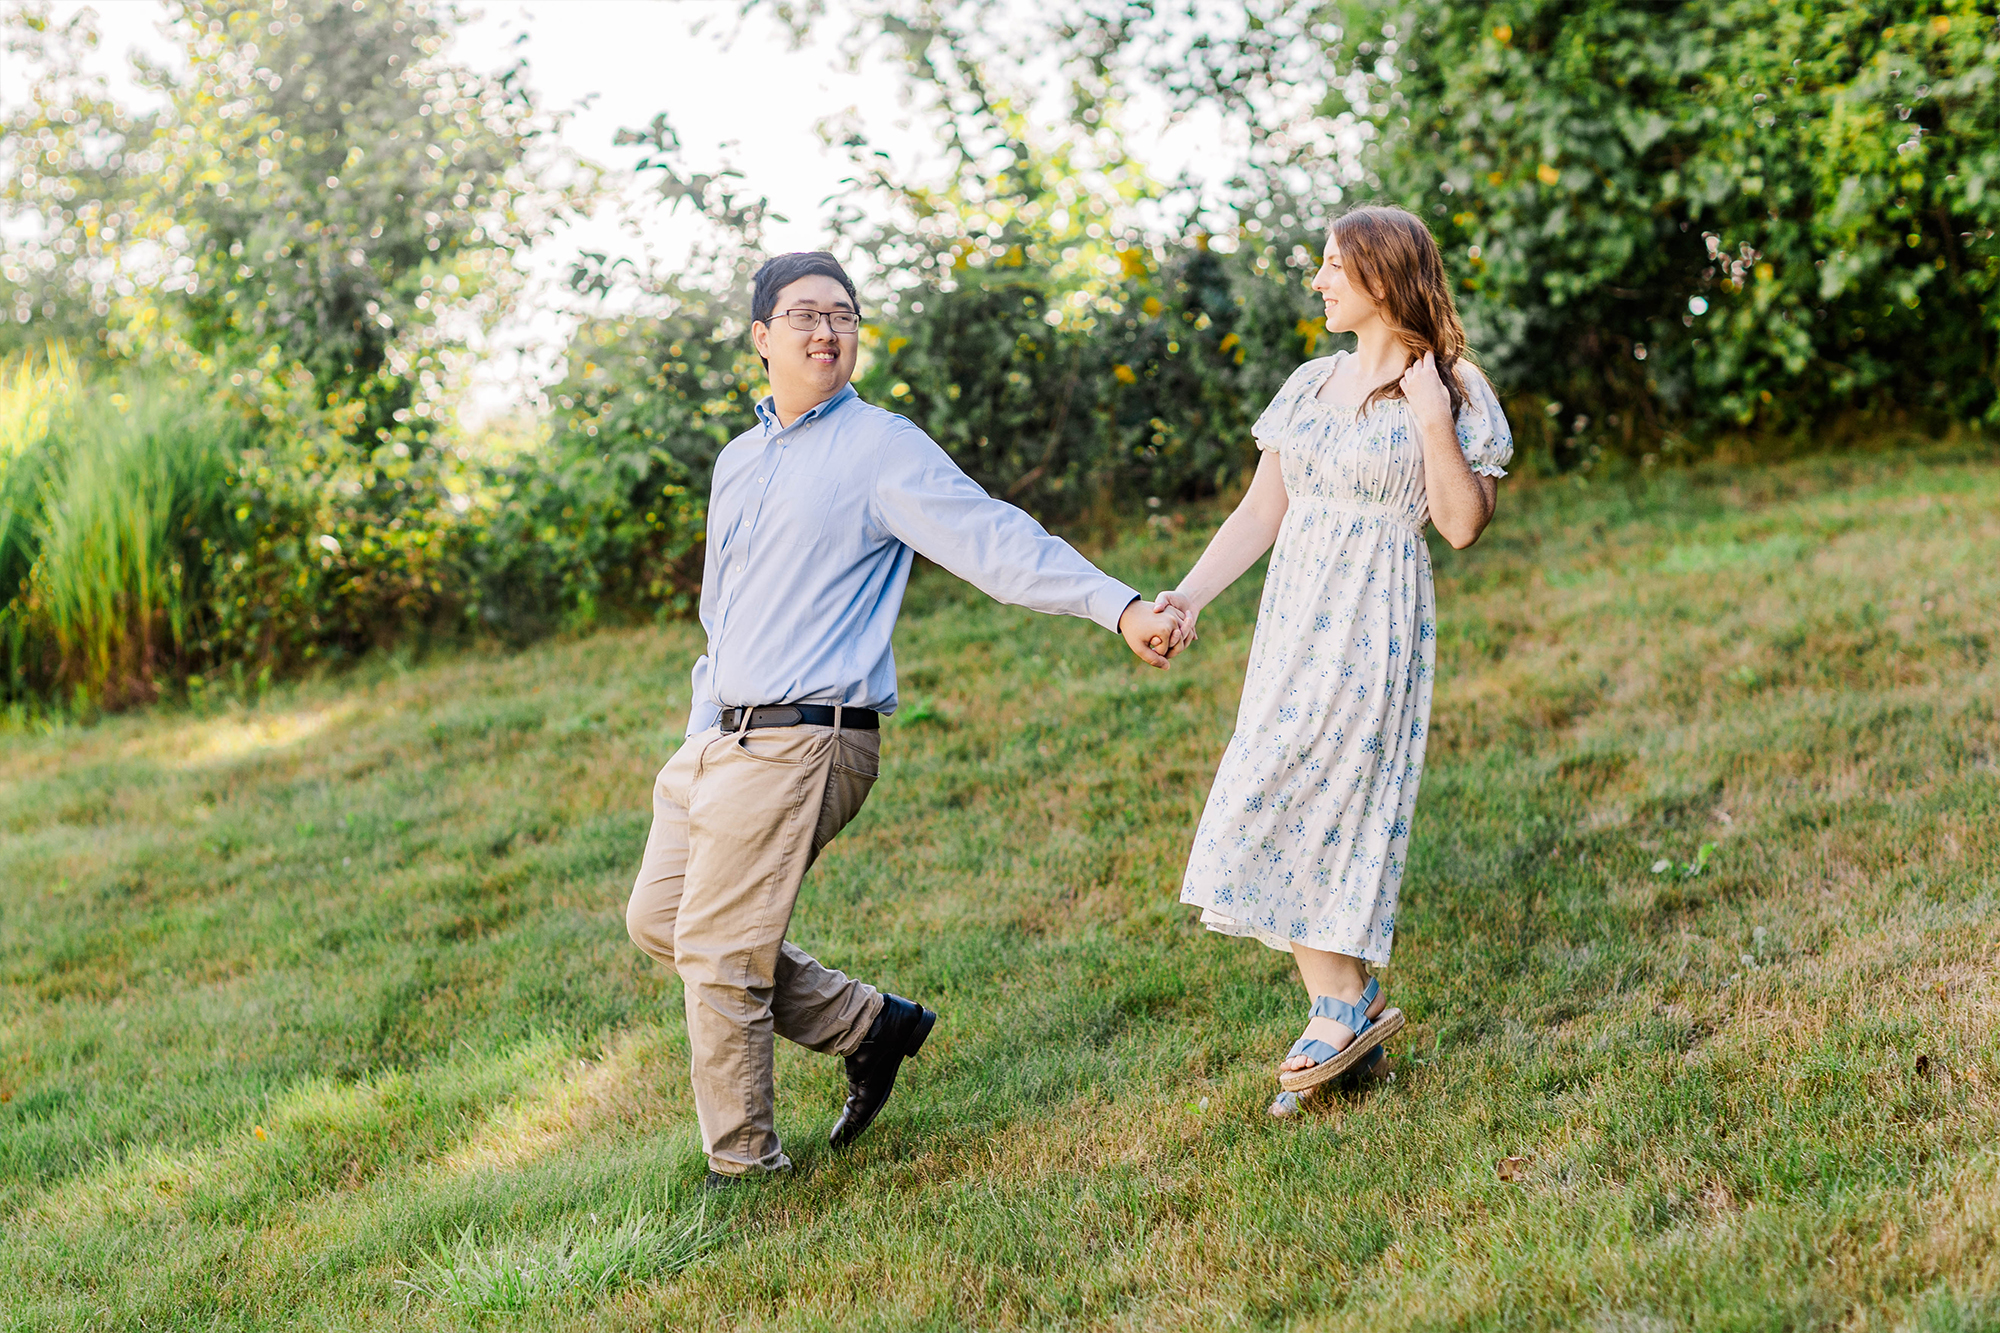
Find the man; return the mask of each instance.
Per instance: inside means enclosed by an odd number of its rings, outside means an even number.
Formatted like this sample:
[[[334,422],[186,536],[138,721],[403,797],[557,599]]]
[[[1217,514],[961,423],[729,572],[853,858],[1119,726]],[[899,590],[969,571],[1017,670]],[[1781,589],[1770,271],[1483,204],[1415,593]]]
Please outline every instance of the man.
[[[1005,602],[1086,617],[1121,634],[1139,657],[1160,668],[1178,614],[1154,609],[1016,508],[986,495],[913,423],[861,401],[850,387],[860,327],[857,291],[831,254],[811,251],[772,258],[754,276],[751,334],[772,388],[756,409],[759,421],[719,455],[712,484],[700,617],[709,645],[693,669],[693,703],[685,742],[656,778],[655,817],[628,909],[628,929],[638,947],[676,970],[684,981],[694,1094],[712,1187],[791,1168],[773,1124],[773,1034],[845,1059],[850,1092],[830,1139],[841,1147],[867,1129],[889,1094],[903,1059],[917,1054],[938,1015],[824,966],[784,939],[802,878],[818,853],[858,811],[878,773],[879,721],[897,706],[891,637],[916,551]]]

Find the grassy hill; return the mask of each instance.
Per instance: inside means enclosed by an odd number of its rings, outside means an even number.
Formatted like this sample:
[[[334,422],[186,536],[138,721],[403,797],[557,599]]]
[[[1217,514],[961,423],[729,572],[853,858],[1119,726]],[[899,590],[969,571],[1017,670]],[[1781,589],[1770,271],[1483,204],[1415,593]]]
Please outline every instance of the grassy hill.
[[[1412,1023],[1393,1043],[1397,1080],[1298,1124],[1267,1119],[1273,1065],[1304,1019],[1284,957],[1199,931],[1175,898],[1187,841],[1232,719],[1257,599],[1249,578],[1205,617],[1203,641],[1169,673],[1147,671],[1098,628],[998,607],[934,570],[920,577],[898,638],[905,699],[873,798],[808,879],[793,934],[822,959],[940,1009],[944,1020],[875,1129],[841,1156],[823,1145],[841,1095],[839,1063],[780,1046],[779,1121],[798,1176],[705,1200],[677,983],[627,942],[621,908],[647,827],[649,780],[676,743],[698,633],[685,625],[364,673],[278,691],[253,707],[130,715],[87,729],[0,738],[0,1327],[17,1329],[944,1328],[2000,1328],[2000,460],[1963,450],[1504,488],[1499,521],[1471,552],[1436,548],[1442,614],[1437,712],[1389,989]],[[1148,591],[1178,576],[1218,515],[1136,528],[1101,560]]]

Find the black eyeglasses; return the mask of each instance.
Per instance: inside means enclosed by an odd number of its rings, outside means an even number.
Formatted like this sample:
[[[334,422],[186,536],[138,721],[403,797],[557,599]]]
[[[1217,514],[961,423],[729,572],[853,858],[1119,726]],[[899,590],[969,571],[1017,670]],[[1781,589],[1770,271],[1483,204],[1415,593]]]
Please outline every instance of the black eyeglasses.
[[[825,312],[802,308],[794,308],[774,315],[773,319],[782,316],[793,329],[809,332],[815,330],[823,318],[835,334],[852,334],[858,332],[862,320],[857,312],[850,311],[837,311]]]

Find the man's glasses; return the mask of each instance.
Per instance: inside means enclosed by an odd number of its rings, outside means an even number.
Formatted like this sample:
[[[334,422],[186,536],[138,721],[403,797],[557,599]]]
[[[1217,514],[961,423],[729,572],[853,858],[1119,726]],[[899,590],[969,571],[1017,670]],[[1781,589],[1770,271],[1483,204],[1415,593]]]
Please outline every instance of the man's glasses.
[[[809,332],[815,330],[823,317],[834,334],[852,334],[858,332],[862,320],[857,312],[850,311],[837,311],[825,312],[802,308],[795,308],[780,313],[793,329]]]

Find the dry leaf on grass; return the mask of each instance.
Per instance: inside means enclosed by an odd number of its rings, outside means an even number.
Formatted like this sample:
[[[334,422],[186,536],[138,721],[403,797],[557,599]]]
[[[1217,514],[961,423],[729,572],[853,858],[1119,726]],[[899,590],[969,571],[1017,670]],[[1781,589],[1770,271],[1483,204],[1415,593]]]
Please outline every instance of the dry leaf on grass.
[[[1501,1160],[1497,1165],[1496,1171],[1498,1179],[1502,1181],[1516,1181],[1525,1178],[1528,1159],[1520,1156],[1510,1156]]]

